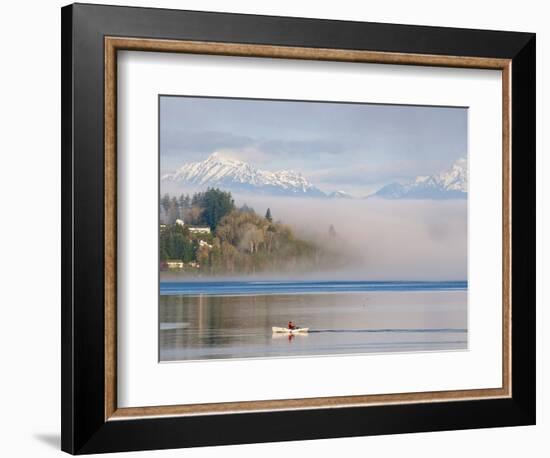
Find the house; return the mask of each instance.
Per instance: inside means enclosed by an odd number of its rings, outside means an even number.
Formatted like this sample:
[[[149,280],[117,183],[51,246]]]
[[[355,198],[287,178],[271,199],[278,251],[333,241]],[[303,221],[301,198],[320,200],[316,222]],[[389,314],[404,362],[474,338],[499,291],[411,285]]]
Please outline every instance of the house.
[[[184,266],[184,262],[181,260],[168,260],[164,261],[165,264],[168,269],[182,269]]]
[[[199,240],[199,246],[202,247],[206,247],[210,249],[213,248],[213,245],[210,244],[203,240]]]
[[[192,233],[201,234],[207,234],[211,233],[210,227],[206,226],[197,226],[195,227],[189,227],[189,231]]]

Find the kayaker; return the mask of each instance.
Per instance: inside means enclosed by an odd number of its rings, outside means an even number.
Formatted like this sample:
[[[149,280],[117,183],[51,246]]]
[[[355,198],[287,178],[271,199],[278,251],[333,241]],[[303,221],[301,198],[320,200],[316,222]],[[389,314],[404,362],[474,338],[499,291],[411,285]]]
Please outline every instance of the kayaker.
[[[288,329],[292,330],[295,329],[296,326],[294,325],[292,321],[289,321],[288,324]]]

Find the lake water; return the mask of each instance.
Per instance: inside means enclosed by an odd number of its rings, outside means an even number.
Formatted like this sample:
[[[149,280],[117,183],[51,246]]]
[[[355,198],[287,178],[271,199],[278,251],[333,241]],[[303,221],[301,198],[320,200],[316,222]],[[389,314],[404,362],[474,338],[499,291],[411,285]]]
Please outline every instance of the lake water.
[[[212,282],[160,282],[160,361],[175,361],[213,359],[349,354],[366,353],[467,350],[467,282],[254,282],[216,281]],[[309,327],[309,334],[291,336],[272,334],[272,326],[285,326],[289,320],[300,326]]]

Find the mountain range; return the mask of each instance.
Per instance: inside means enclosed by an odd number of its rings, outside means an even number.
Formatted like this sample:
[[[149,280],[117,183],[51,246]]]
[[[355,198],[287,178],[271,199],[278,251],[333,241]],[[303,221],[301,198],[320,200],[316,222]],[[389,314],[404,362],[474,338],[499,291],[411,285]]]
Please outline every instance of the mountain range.
[[[299,172],[285,170],[272,172],[258,169],[245,162],[224,157],[217,153],[213,153],[204,161],[185,164],[174,172],[163,176],[163,180],[178,182],[185,185],[198,186],[218,187],[235,191],[286,196],[321,197],[328,197],[325,193],[311,183]]]
[[[418,176],[414,180],[402,184],[398,183],[391,183],[383,187],[376,192],[368,197],[375,197],[387,199],[430,199],[434,200],[447,199],[463,199],[467,198],[467,162],[465,158],[460,158],[452,164],[450,168],[439,173],[428,176]]]
[[[309,181],[301,173],[290,170],[270,171],[262,170],[242,161],[225,157],[217,153],[213,153],[203,161],[184,164],[174,172],[162,176],[162,181],[178,183],[184,186],[199,187],[217,187],[235,192],[251,193],[269,195],[311,197],[341,199],[352,199],[352,195],[343,191],[324,192]],[[467,166],[466,159],[459,159],[449,169],[434,175],[416,177],[416,179],[403,184],[397,182],[386,185],[368,197],[374,197],[388,199],[446,199],[467,198]]]

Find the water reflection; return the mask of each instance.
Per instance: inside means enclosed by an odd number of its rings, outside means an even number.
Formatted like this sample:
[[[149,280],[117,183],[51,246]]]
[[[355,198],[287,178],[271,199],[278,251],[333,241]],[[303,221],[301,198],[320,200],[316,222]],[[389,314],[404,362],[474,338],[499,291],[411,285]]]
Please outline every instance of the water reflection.
[[[401,292],[367,293],[242,295],[238,296],[178,295],[160,296],[160,355],[162,361],[308,355],[444,350],[467,349],[467,312],[465,291],[407,293]],[[289,335],[272,333],[272,326],[285,326],[288,321],[311,328],[309,334]]]

